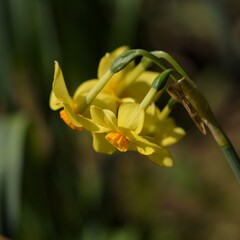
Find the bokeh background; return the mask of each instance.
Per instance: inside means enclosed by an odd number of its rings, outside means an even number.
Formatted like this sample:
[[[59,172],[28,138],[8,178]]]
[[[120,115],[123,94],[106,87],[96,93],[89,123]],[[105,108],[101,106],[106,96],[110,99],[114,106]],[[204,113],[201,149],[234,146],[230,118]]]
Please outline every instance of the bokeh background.
[[[160,240],[219,240],[240,240],[240,187],[229,166],[210,134],[203,136],[194,125],[183,108],[179,105],[172,114],[178,124],[186,129],[187,135],[181,142],[171,148],[176,162],[173,168],[167,169],[158,167],[134,153],[116,154],[109,156],[95,153],[91,146],[91,138],[88,133],[71,131],[60,119],[58,113],[50,110],[48,105],[53,77],[53,60],[59,61],[71,94],[82,81],[96,77],[98,62],[104,54],[122,45],[149,50],[164,50],[176,58],[191,76],[208,99],[219,121],[240,154],[240,2],[236,0],[94,0],[70,1],[58,0],[0,0],[0,234],[9,238],[24,240]]]

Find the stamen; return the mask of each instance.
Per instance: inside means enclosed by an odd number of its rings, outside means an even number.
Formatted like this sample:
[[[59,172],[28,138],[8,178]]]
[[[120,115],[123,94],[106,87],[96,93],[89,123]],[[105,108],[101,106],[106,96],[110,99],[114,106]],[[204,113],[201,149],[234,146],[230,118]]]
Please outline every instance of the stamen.
[[[128,149],[128,141],[126,137],[122,134],[119,132],[111,132],[107,134],[105,138],[108,141],[120,151],[122,152],[126,152]]]
[[[68,117],[65,111],[66,110],[61,110],[60,112],[60,116],[65,123],[71,128],[74,130],[81,131],[83,130],[83,127],[78,127],[73,124]]]

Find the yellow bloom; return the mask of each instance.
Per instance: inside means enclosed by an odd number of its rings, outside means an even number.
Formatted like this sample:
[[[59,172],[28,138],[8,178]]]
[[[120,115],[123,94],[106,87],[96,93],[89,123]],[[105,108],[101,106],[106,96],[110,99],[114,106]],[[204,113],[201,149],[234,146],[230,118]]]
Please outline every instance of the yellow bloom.
[[[78,106],[84,101],[84,97],[92,86],[93,81],[89,81],[87,87],[85,83],[79,87],[72,98],[69,94],[67,89],[61,69],[58,63],[55,61],[55,68],[53,85],[52,90],[50,97],[50,108],[53,110],[57,110],[61,109],[60,114],[61,117],[67,125],[73,129],[77,130],[81,130],[84,128],[90,131],[94,131],[96,132],[101,131],[100,127],[93,123],[91,119],[87,118],[88,114],[87,113],[81,114],[78,111]],[[104,106],[112,107],[113,105],[107,97],[102,95],[94,101],[96,105],[106,107]]]
[[[159,145],[155,142],[153,138],[146,136],[141,136],[140,134],[143,128],[145,115],[144,111],[138,103],[124,103],[120,105],[117,116],[111,111],[107,109],[102,109],[95,106],[91,106],[90,113],[91,111],[92,120],[97,124],[101,126],[107,130],[103,133],[93,133],[93,146],[96,151],[104,153],[111,154],[117,150],[121,152],[132,151],[136,151],[143,155],[147,156],[149,159],[157,164],[167,166],[172,166],[173,163],[171,155],[167,149]]]

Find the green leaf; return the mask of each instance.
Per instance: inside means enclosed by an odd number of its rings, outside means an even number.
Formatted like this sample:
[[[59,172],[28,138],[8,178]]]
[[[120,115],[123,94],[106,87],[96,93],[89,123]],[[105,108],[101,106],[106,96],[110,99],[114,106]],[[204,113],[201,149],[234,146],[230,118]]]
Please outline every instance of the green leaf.
[[[24,141],[27,129],[29,122],[27,118],[21,114],[15,114],[13,115],[0,118],[0,177],[0,200],[4,200],[6,216],[9,221],[10,222],[6,224],[10,227],[10,231],[14,231],[16,226],[18,217],[20,204],[21,186],[22,170],[24,150]],[[1,207],[0,209],[0,216],[1,214]]]

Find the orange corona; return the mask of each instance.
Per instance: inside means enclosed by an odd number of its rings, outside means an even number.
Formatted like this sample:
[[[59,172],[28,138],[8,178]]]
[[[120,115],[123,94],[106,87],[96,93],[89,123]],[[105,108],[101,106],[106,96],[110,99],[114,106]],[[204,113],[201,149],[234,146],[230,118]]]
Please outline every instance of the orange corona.
[[[81,131],[83,130],[83,127],[78,127],[73,124],[69,119],[65,111],[66,110],[61,110],[60,112],[60,116],[65,123],[71,128],[74,130]]]
[[[106,141],[107,140],[108,141],[120,151],[122,152],[126,152],[128,149],[128,141],[127,139],[122,133],[118,132],[111,132],[109,133],[105,136]]]

